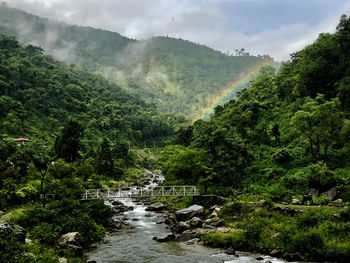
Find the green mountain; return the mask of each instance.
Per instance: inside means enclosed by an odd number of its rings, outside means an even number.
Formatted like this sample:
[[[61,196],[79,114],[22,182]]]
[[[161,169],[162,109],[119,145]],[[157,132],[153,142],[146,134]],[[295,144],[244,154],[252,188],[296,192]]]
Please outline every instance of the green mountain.
[[[234,81],[241,73],[272,58],[266,56],[262,57],[248,56],[230,56],[214,50],[205,46],[193,43],[185,40],[166,37],[156,37],[146,40],[138,41],[126,38],[116,33],[89,27],[75,26],[57,22],[35,16],[17,9],[9,8],[2,4],[0,8],[0,32],[14,35],[22,42],[40,46],[49,54],[60,60],[82,66],[89,71],[98,73],[116,82],[133,93],[142,97],[145,101],[156,104],[160,111],[186,115],[190,117],[199,110],[210,105],[210,100],[213,95],[217,94],[229,83]]]
[[[70,119],[75,119],[82,123],[85,129],[85,142],[87,147],[98,145],[102,137],[106,137],[113,141],[120,141],[143,145],[144,142],[166,136],[172,133],[172,127],[177,121],[170,116],[158,114],[153,105],[149,105],[137,96],[130,94],[114,84],[81,68],[70,66],[51,57],[45,55],[42,49],[31,45],[23,46],[12,37],[0,36],[0,134],[5,135],[23,137],[27,136],[38,139],[46,140],[48,144],[52,143],[61,127]]]
[[[212,192],[221,190],[227,194],[234,188],[256,194],[264,194],[277,201],[290,201],[294,194],[307,194],[311,188],[320,193],[337,186],[339,198],[350,202],[350,136],[350,102],[349,98],[350,86],[350,18],[343,16],[334,34],[321,34],[313,44],[292,55],[292,60],[282,65],[281,69],[275,74],[274,69],[269,67],[263,68],[253,82],[251,87],[242,91],[236,100],[232,100],[223,106],[218,106],[209,121],[199,120],[185,129],[181,129],[173,143],[179,145],[164,151],[164,173],[172,180],[182,180],[186,183],[202,183],[206,188],[209,184]],[[192,167],[191,163],[197,163],[196,168]],[[196,162],[189,158],[199,158]],[[182,157],[189,153],[188,159]],[[188,167],[185,173],[182,167]],[[188,166],[180,162],[187,162]]]

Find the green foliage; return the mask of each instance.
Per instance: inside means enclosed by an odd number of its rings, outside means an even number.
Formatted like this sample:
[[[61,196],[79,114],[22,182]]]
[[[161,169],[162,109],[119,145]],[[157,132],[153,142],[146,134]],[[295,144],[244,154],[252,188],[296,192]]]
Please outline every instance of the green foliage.
[[[55,149],[57,156],[71,162],[76,160],[80,154],[79,150],[87,153],[91,148],[95,148],[102,134],[114,142],[129,142],[133,144],[138,144],[148,140],[158,140],[172,134],[173,130],[169,124],[176,124],[177,120],[169,115],[161,115],[155,111],[155,107],[142,101],[138,96],[129,94],[114,84],[110,83],[101,77],[89,73],[83,69],[57,62],[51,57],[44,55],[43,50],[30,46],[25,47],[21,45],[12,37],[0,36],[0,50],[1,78],[0,98],[9,105],[1,112],[0,133],[20,137],[28,136],[44,143],[52,152],[52,144],[56,139],[56,145]],[[62,128],[62,134],[58,135],[58,131]],[[83,129],[79,123],[84,123]],[[62,124],[67,124],[63,129]]]
[[[81,205],[78,201],[70,199],[62,199],[64,200],[51,202],[45,208],[38,205],[36,205],[29,209],[17,219],[17,223],[27,228],[30,228],[30,236],[44,243],[50,244],[54,244],[60,235],[70,232],[79,232],[87,243],[88,244],[101,238],[102,238],[105,232],[105,227],[109,227],[109,220],[112,214],[109,208],[104,205],[102,201],[93,201],[87,204]]]
[[[239,56],[228,55],[189,41],[167,37],[154,37],[150,39],[139,41],[127,38],[113,32],[87,27],[74,26],[47,20],[12,8],[0,7],[0,32],[11,33],[25,43],[37,43],[41,46],[51,55],[68,63],[76,63],[92,72],[100,74],[115,82],[119,83],[135,95],[140,96],[148,102],[156,104],[158,109],[163,112],[192,116],[209,103],[212,95],[218,92],[228,84],[236,79],[243,72],[259,64],[270,61],[271,57]],[[72,82],[65,85],[66,91],[75,95],[69,107],[84,109],[84,105],[76,103],[82,94],[79,83]],[[101,120],[106,127],[114,126],[115,121],[111,117],[106,117]],[[138,118],[141,125],[135,125],[135,135],[147,121]],[[47,41],[48,37],[47,32],[56,36],[55,40]],[[35,52],[38,48],[28,45],[28,52]],[[147,137],[152,137],[152,130],[148,128]],[[26,31],[21,30],[19,25],[25,26]],[[141,131],[145,135],[146,127]],[[68,106],[70,101],[66,101]]]
[[[78,151],[79,151],[81,147],[81,143],[80,142],[82,134],[81,134],[83,129],[82,128],[81,124],[78,122],[73,120],[69,120],[62,132],[62,135],[56,138],[55,145],[55,151],[57,155],[58,158],[62,158],[67,162],[72,162],[76,161],[79,157],[79,155]]]

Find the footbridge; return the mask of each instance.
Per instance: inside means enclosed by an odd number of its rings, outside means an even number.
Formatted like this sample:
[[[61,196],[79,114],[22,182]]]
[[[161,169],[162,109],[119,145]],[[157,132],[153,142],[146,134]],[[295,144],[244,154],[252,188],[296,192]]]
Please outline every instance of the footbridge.
[[[153,197],[161,197],[184,196],[195,196],[200,195],[198,191],[195,186],[159,186],[152,188],[143,188],[127,187],[123,187],[115,189],[89,189],[81,196],[81,200],[87,200],[102,199],[107,200],[111,199],[128,198]]]

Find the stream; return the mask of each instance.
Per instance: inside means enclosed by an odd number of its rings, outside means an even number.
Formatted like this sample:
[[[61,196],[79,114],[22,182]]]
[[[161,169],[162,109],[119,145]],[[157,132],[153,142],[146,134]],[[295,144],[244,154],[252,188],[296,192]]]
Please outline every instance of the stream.
[[[258,260],[255,258],[261,256],[260,254],[237,252],[238,256],[224,254],[220,249],[209,248],[201,245],[193,244],[189,244],[186,242],[170,242],[160,243],[152,239],[155,236],[168,231],[165,224],[156,224],[159,214],[152,212],[145,211],[146,206],[135,202],[130,199],[120,199],[126,206],[133,206],[134,210],[123,213],[130,220],[126,221],[135,228],[127,229],[106,236],[103,242],[86,254],[88,261],[95,261],[98,263],[173,263],[205,263],[256,262],[277,263],[285,261],[267,256],[262,256],[263,260]],[[146,187],[153,187],[158,184],[152,182]]]

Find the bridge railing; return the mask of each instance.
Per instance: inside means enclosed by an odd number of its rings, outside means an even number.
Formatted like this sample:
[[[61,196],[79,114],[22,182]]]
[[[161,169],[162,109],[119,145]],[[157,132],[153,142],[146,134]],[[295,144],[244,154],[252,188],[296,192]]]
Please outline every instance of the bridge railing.
[[[195,186],[160,186],[153,188],[136,188],[126,187],[114,189],[92,189],[86,190],[86,192],[82,195],[81,200],[101,199],[108,200],[108,199],[125,198],[148,197],[158,197],[165,196],[163,197],[176,196],[192,196],[199,195],[199,193]]]

